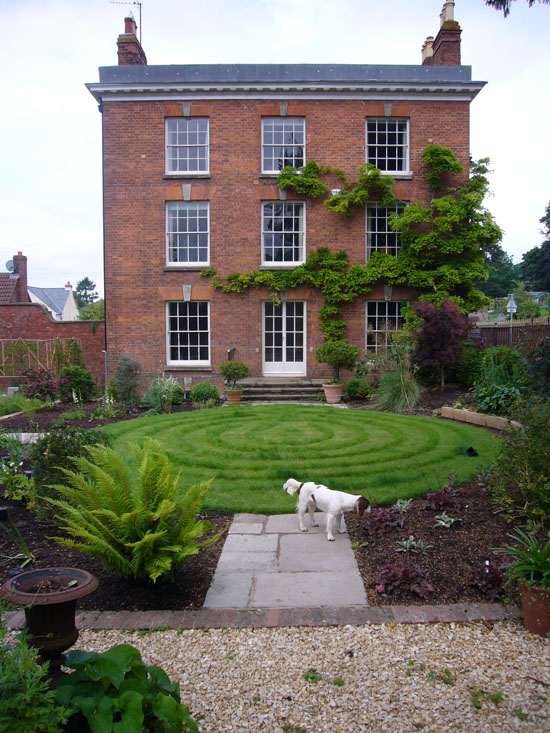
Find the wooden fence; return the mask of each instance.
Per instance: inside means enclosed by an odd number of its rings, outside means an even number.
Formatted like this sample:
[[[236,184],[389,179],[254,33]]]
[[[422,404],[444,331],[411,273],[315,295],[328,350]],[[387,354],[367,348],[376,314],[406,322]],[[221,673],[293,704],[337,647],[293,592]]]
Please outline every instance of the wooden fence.
[[[478,322],[475,327],[470,332],[470,337],[474,339],[481,339],[486,346],[493,346],[508,345],[513,346],[526,341],[534,342],[539,338],[546,338],[550,337],[550,316],[541,318],[518,320],[495,323]]]

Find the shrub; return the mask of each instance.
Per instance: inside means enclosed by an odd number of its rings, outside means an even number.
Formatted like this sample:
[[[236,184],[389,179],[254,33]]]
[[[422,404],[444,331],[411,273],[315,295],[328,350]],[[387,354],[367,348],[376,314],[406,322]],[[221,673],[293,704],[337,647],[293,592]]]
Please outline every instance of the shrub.
[[[504,585],[506,578],[506,574],[502,567],[487,559],[474,571],[470,582],[470,586],[475,587],[492,602],[496,601],[504,594]]]
[[[529,354],[526,359],[526,381],[529,388],[544,399],[550,399],[550,338],[546,338],[539,343]]]
[[[346,392],[347,398],[351,400],[360,399],[368,399],[374,390],[373,385],[363,378],[359,377],[354,377],[347,382],[346,387]]]
[[[6,639],[6,630],[0,626],[0,730],[12,733],[25,733],[45,729],[53,733],[61,730],[61,726],[67,719],[67,710],[55,700],[55,691],[49,689],[48,662],[41,666],[37,664],[38,651],[28,645],[24,633],[18,634],[15,643],[8,643]]]
[[[115,374],[110,383],[110,389],[115,400],[123,404],[127,409],[135,406],[140,402],[139,388],[141,373],[141,364],[130,357],[122,354],[117,361],[117,368]]]
[[[79,548],[84,553],[101,559],[105,567],[122,576],[155,580],[168,578],[202,547],[212,544],[220,538],[221,532],[197,544],[195,540],[214,528],[208,521],[195,519],[203,497],[212,482],[203,482],[192,487],[182,494],[178,487],[180,473],[175,472],[173,464],[157,442],[146,438],[143,447],[132,446],[136,465],[135,470],[136,479],[125,461],[113,450],[104,446],[95,446],[88,449],[92,461],[82,456],[73,460],[76,470],[63,469],[68,485],[57,484],[53,488],[62,499],[47,499],[55,507],[61,528],[70,538],[56,537],[57,541],[66,546]]]
[[[401,410],[412,409],[419,401],[421,394],[421,389],[412,366],[411,355],[411,348],[403,344],[393,343],[388,348],[386,358],[382,364],[383,371],[376,394],[373,399],[374,406],[381,409],[392,409]]]
[[[190,391],[190,398],[193,405],[203,406],[209,404],[217,404],[220,400],[220,394],[215,385],[206,382],[195,384]]]
[[[236,390],[238,381],[247,377],[250,373],[248,366],[242,362],[233,360],[220,363],[220,373],[228,389],[232,390]]]
[[[28,370],[22,373],[25,380],[22,388],[24,396],[31,399],[35,398],[46,401],[53,400],[57,398],[58,387],[57,383],[51,371],[45,370]]]
[[[179,382],[172,376],[165,376],[163,375],[156,378],[151,389],[143,400],[146,405],[150,407],[153,412],[159,413],[166,412],[170,413],[174,404],[182,404],[184,397],[184,392]]]
[[[548,439],[550,432],[550,402],[539,399],[531,399],[520,404],[516,417],[524,427],[510,426],[503,431],[503,441],[495,462],[488,474],[487,481],[494,498],[501,509],[512,515],[517,515],[529,518],[538,518],[543,521],[550,521],[550,443]]]
[[[447,368],[446,376],[448,381],[457,383],[466,387],[472,387],[477,379],[482,369],[482,363],[485,350],[482,343],[465,342],[464,345],[464,351]]]
[[[86,370],[79,366],[68,366],[62,368],[60,373],[59,390],[60,399],[65,402],[73,400],[76,402],[88,402],[95,396],[97,391],[95,382],[90,371]]]
[[[341,380],[339,372],[341,368],[352,370],[355,366],[358,356],[358,348],[349,344],[343,340],[329,340],[322,344],[316,351],[316,360],[321,363],[327,363],[333,367],[333,382],[337,383]]]
[[[30,445],[21,443],[17,438],[8,435],[0,430],[0,447],[8,452],[6,458],[0,461],[0,481],[2,485],[5,498],[24,502],[30,510],[34,507],[36,494],[34,478],[27,475],[23,470],[24,461],[30,457]]]
[[[494,415],[510,415],[521,396],[520,390],[516,387],[512,385],[500,384],[491,384],[475,386],[472,393],[476,408],[481,412]]]
[[[63,468],[70,464],[70,458],[83,456],[88,447],[98,445],[108,445],[110,441],[109,436],[100,429],[83,430],[80,428],[68,427],[53,428],[49,433],[37,441],[31,449],[31,459],[33,467],[33,474],[36,486],[37,504],[37,517],[43,521],[51,515],[49,505],[43,501],[49,494],[51,485],[61,482],[64,476]]]
[[[64,730],[71,733],[90,730],[96,733],[110,733],[114,731],[164,731],[178,733],[186,726],[191,733],[198,733],[198,727],[190,715],[187,707],[180,702],[179,683],[171,683],[165,672],[159,667],[145,665],[138,650],[130,645],[121,644],[101,653],[72,650],[67,655],[65,666],[75,671],[59,680],[55,694],[56,702],[69,708],[69,719]]]

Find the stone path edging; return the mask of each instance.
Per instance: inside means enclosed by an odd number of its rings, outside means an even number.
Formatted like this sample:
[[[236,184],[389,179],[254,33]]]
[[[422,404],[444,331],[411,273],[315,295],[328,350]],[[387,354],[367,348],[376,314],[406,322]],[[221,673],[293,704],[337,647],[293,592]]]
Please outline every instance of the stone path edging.
[[[461,603],[445,605],[400,606],[335,606],[257,609],[202,609],[194,611],[80,611],[75,615],[78,629],[96,630],[150,630],[220,628],[262,628],[334,626],[399,623],[463,623],[480,621],[491,623],[498,621],[520,619],[523,615],[518,607],[492,603]],[[24,627],[24,611],[16,611],[3,615],[6,628],[17,629]]]

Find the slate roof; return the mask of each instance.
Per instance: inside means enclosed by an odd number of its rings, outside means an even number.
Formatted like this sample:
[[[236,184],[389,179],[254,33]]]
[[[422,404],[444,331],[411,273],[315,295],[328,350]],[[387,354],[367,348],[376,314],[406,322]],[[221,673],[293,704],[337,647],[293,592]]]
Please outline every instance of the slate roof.
[[[328,64],[215,64],[193,65],[143,65],[107,66],[99,68],[100,83],[237,83],[325,83],[408,82],[419,83],[471,82],[471,66],[441,65],[374,65],[352,64]]]
[[[28,286],[28,291],[34,295],[54,312],[60,315],[62,314],[70,291],[69,291],[64,288],[43,288]]]
[[[0,304],[7,304],[15,302],[15,289],[19,278],[19,274],[6,272],[0,272]]]

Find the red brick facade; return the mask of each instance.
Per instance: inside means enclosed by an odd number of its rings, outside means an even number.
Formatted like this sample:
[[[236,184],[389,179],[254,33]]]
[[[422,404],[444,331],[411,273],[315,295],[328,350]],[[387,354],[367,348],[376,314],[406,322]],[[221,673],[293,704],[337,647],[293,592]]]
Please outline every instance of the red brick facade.
[[[343,169],[350,180],[356,180],[359,167],[365,163],[366,122],[367,118],[408,119],[410,174],[397,179],[393,191],[402,201],[415,202],[430,197],[421,160],[422,151],[430,142],[452,148],[467,171],[469,159],[469,104],[482,85],[461,93],[460,82],[447,83],[444,66],[441,79],[430,85],[421,79],[408,94],[394,83],[368,91],[356,93],[348,83],[345,94],[324,84],[321,92],[308,82],[302,92],[288,82],[272,94],[252,91],[250,83],[239,91],[220,93],[214,84],[187,84],[179,93],[170,93],[149,81],[158,71],[159,81],[165,67],[141,67],[153,71],[139,87],[132,74],[118,83],[120,96],[100,84],[88,86],[100,102],[103,116],[106,322],[109,363],[122,353],[137,359],[149,375],[164,372],[220,383],[218,368],[230,349],[235,349],[235,358],[248,364],[254,376],[262,376],[262,302],[270,299],[268,291],[251,289],[239,294],[227,294],[213,288],[197,267],[167,266],[166,243],[166,202],[183,201],[209,201],[209,263],[221,276],[261,269],[262,202],[279,200],[276,175],[262,175],[262,117],[305,118],[305,159]],[[171,365],[167,359],[167,302],[184,300],[183,286],[191,286],[190,301],[209,301],[210,366]],[[321,200],[304,199],[289,192],[288,200],[304,201],[306,253],[321,247],[347,251],[350,263],[366,263],[366,211],[358,210],[349,218],[342,218],[328,209]],[[165,174],[165,120],[171,118],[207,118],[209,122],[209,169],[207,175]],[[287,292],[288,301],[306,300],[307,330],[305,340],[307,377],[327,377],[331,369],[316,362],[315,351],[322,343],[318,314],[322,304],[320,294],[302,288]],[[347,326],[346,339],[365,351],[365,305],[368,300],[384,300],[383,282],[344,309]],[[454,36],[438,64],[460,64],[460,31],[453,22]],[[415,292],[394,286],[391,301],[409,300]],[[439,80],[435,66],[411,67],[417,76],[419,68]],[[336,177],[329,185],[339,187]],[[141,71],[130,67],[128,73]]]

